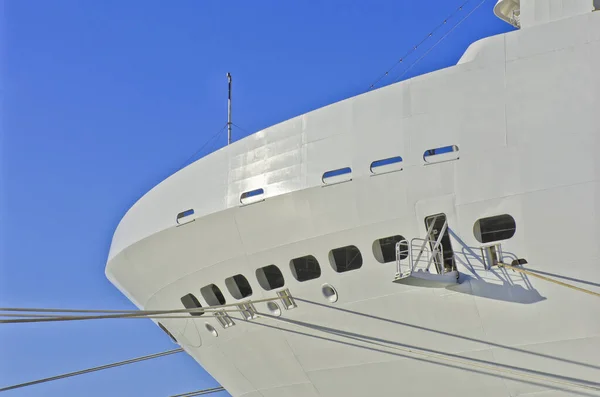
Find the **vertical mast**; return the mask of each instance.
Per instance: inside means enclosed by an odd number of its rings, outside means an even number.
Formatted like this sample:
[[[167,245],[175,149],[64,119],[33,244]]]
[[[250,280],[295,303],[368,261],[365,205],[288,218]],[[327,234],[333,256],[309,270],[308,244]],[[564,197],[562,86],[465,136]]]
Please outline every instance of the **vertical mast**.
[[[231,131],[232,127],[231,112],[232,87],[232,81],[231,74],[227,72],[228,84],[228,120],[227,124],[228,132],[228,145],[231,144]]]

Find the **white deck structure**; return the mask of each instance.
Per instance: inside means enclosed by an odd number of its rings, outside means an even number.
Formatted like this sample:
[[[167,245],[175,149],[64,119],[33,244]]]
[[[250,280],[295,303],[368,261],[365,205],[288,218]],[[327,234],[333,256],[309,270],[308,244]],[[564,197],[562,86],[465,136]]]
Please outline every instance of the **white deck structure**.
[[[230,313],[226,321],[209,314],[160,321],[189,353],[235,397],[487,396],[600,396],[600,299],[511,271],[487,267],[476,235],[488,231],[480,219],[509,214],[517,225],[513,237],[500,241],[505,263],[524,257],[527,269],[600,292],[600,12],[592,12],[593,0],[500,0],[495,10],[498,16],[518,10],[520,30],[472,43],[457,65],[339,102],[268,128],[196,161],[156,186],[130,209],[115,232],[106,270],[107,277],[141,309],[182,309],[182,297],[192,293],[203,307],[218,305],[221,298],[210,285],[216,284],[228,304],[273,297],[287,288],[298,306],[290,310],[260,302],[254,305],[260,316],[246,320],[241,313]],[[426,217],[445,213],[452,251],[443,250],[460,274],[457,284],[436,288],[393,283],[396,266],[378,240],[386,237],[423,238],[427,233]],[[360,252],[362,267],[353,262],[345,273],[332,249],[354,245]],[[298,282],[315,264],[307,260],[297,269],[291,259],[312,255],[320,264],[320,277]],[[268,278],[274,274],[256,270],[273,264],[281,271],[285,286],[266,290],[281,281]],[[250,284],[251,296],[240,278],[225,280],[241,273]],[[440,155],[426,156],[428,150],[447,147]],[[328,177],[326,172],[348,168]]]

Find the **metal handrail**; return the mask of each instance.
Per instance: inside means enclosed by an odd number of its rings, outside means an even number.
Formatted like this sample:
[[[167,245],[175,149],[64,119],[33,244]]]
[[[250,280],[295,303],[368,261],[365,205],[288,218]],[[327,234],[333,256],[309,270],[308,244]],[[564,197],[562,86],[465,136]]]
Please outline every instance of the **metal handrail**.
[[[420,262],[427,261],[427,265],[422,267],[424,270],[429,271],[429,266],[432,260],[434,260],[436,255],[438,256],[437,258],[438,262],[439,260],[441,271],[440,275],[445,273],[445,269],[443,261],[444,258],[443,253],[443,245],[438,246],[435,251],[432,248],[425,246],[421,252],[422,245],[416,247],[416,243],[421,241],[430,242],[434,242],[429,239],[413,238],[411,241],[410,251],[411,257],[411,272],[417,269]],[[417,255],[417,259],[413,259],[414,257],[414,252],[419,248],[419,255]],[[423,259],[421,258],[423,253],[427,256]]]
[[[432,232],[436,221],[437,220],[437,216],[435,216],[428,229],[426,235],[427,236],[422,245],[420,249],[420,252],[417,258],[416,262],[418,262],[425,247],[428,241],[431,241],[430,238]],[[415,240],[414,238],[412,241],[411,239],[411,245],[413,240]]]
[[[404,259],[409,258],[409,269],[412,273],[412,266],[410,262],[410,247],[407,240],[403,239],[396,243],[395,250],[396,248],[397,275],[401,275],[402,273],[402,267],[401,263],[403,258],[402,259],[402,254],[405,253],[406,254],[404,258]],[[401,247],[403,243],[406,248],[406,249],[402,250]]]
[[[397,276],[403,275],[402,268],[402,254],[408,252],[408,264],[408,275],[415,271],[422,260],[426,261],[426,265],[422,269],[428,272],[434,260],[437,264],[436,269],[441,276],[446,273],[442,240],[448,228],[447,220],[444,224],[435,241],[431,238],[437,217],[436,215],[428,228],[426,238],[412,238],[409,245],[407,240],[402,240],[396,243]],[[403,250],[401,248],[402,244],[406,244],[407,248]],[[415,259],[415,253],[418,249],[418,253]],[[425,253],[425,259],[422,258]]]
[[[438,237],[432,249],[432,254],[433,254],[428,263],[426,270],[429,271],[432,261],[433,258],[438,249],[438,248],[442,248],[441,242],[445,233],[447,229],[448,224],[446,220],[441,230],[438,234]],[[440,262],[442,269],[444,266],[443,259],[443,255],[442,258]],[[444,270],[442,270],[442,275],[444,272]],[[429,237],[431,235],[428,235],[428,239]]]

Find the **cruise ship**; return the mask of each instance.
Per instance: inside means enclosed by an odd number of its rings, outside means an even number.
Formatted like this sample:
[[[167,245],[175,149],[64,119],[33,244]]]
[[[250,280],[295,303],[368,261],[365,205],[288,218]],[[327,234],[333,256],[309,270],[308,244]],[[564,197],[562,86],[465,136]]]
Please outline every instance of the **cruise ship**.
[[[197,160],[154,187],[127,212],[115,231],[106,267],[106,277],[140,309],[154,311],[186,309],[184,313],[152,320],[216,379],[234,397],[317,397],[411,396],[510,397],[600,396],[600,107],[600,11],[599,0],[499,0],[493,8],[495,15],[518,29],[472,43],[456,65],[355,96],[269,127]]]

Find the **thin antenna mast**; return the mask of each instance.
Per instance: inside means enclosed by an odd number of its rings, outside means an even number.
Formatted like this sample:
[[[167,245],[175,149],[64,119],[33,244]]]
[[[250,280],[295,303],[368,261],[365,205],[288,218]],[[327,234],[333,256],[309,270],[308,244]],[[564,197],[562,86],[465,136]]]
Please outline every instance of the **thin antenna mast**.
[[[228,83],[228,120],[227,124],[228,132],[228,145],[231,144],[232,138],[231,140],[232,120],[231,104],[232,96],[232,78],[230,73],[227,73]]]

